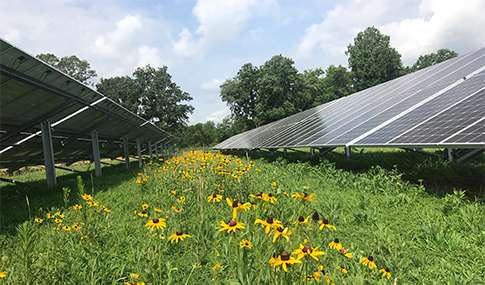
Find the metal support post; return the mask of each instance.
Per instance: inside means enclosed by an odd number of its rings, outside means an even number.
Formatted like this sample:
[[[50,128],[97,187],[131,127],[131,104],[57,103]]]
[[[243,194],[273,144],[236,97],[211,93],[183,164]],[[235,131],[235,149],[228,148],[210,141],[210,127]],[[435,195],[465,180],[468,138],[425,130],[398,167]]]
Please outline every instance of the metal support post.
[[[152,143],[150,140],[148,143],[149,155],[150,159],[150,163],[153,163],[153,154],[152,147]]]
[[[285,147],[283,150],[283,155],[286,156],[287,154],[287,150]]]
[[[159,161],[159,157],[158,144],[156,143],[154,144],[155,150],[156,160],[158,164]]]
[[[312,156],[315,155],[315,150],[312,146],[310,149],[310,152]]]
[[[128,139],[127,136],[123,136],[123,145],[124,149],[125,163],[127,169],[131,168],[130,167],[129,149]]]
[[[92,142],[93,152],[93,158],[95,165],[95,173],[96,177],[98,177],[102,176],[101,164],[100,159],[100,152],[99,145],[98,134],[96,130],[93,130],[91,133]]]
[[[350,157],[351,155],[351,147],[349,146],[345,146],[345,152],[347,157]]]
[[[143,164],[141,149],[141,140],[139,138],[136,140],[137,146],[137,154],[138,156],[139,168],[141,168]]]
[[[50,122],[46,120],[41,123],[42,137],[42,141],[44,157],[46,176],[47,183],[48,187],[55,187],[57,184],[55,168],[54,156],[52,139]]]
[[[453,154],[453,150],[454,149],[450,148],[445,149],[447,150],[447,159],[451,162],[455,161],[454,160]]]

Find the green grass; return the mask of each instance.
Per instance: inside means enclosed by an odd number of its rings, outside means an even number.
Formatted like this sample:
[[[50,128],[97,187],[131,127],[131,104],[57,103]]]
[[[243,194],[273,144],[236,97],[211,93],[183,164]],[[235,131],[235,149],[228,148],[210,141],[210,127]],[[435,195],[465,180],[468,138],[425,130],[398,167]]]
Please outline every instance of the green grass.
[[[134,164],[131,170],[122,166],[103,168],[103,177],[83,176],[81,183],[74,175],[60,170],[56,189],[35,189],[1,183],[0,252],[2,259],[0,270],[7,272],[0,284],[116,284],[135,282],[149,284],[301,284],[302,277],[317,272],[316,265],[322,265],[334,284],[393,284],[396,278],[396,284],[485,284],[485,207],[483,203],[483,156],[462,166],[411,152],[367,151],[353,153],[351,159],[332,154],[323,157],[292,153],[283,159],[281,155],[251,153],[254,167],[245,158],[245,152],[237,153],[245,166],[237,165],[233,156],[229,165],[222,164],[219,157],[208,161],[196,156],[184,161],[174,161],[170,164],[146,165],[140,172]],[[238,212],[237,221],[245,223],[247,227],[236,235],[219,230],[220,221],[229,222],[233,211],[223,199],[220,203],[207,203],[207,196],[217,193],[242,202],[251,201],[258,204],[258,209]],[[308,256],[302,259],[303,263],[291,266],[285,274],[281,266],[271,267],[268,262],[275,252],[279,255],[284,250],[290,253],[301,244],[309,244],[326,253],[318,262]],[[292,231],[288,242],[284,239],[273,243],[260,225],[253,223],[257,219],[266,220],[267,215],[279,220]],[[309,217],[316,211],[338,229],[313,229],[289,224],[302,216]],[[63,212],[65,224],[84,223],[79,231],[52,230],[56,223],[45,215]],[[97,202],[111,211],[97,213],[80,197],[81,193],[92,194]],[[144,227],[148,219],[165,218],[167,225],[163,232],[157,229],[152,232]],[[337,237],[355,257],[349,259],[327,245]],[[17,176],[16,180],[43,185],[44,175],[39,172]],[[248,198],[248,194],[273,193],[279,200],[273,204]],[[292,193],[315,193],[316,202],[293,202]],[[170,243],[167,237],[179,230],[192,236],[177,243]],[[372,255],[379,268],[371,269],[359,263],[359,258]],[[237,178],[217,172],[221,170],[235,172],[238,166],[240,171],[251,168]],[[240,240],[250,240],[253,246],[250,251],[239,247]],[[388,280],[377,270],[388,267],[393,276]],[[147,218],[138,216],[144,203],[149,205]],[[478,185],[464,182],[478,176]],[[349,271],[345,274],[336,269],[341,264]],[[138,280],[131,279],[129,273],[141,274]],[[164,172],[161,166],[176,166],[175,172],[170,168]],[[71,209],[76,203],[84,207],[80,210]],[[143,183],[135,183],[139,177],[148,179]],[[34,218],[43,218],[43,224],[35,223]],[[157,214],[152,207],[163,209],[163,213]],[[215,172],[208,171],[218,165],[222,167]],[[192,176],[181,178],[193,168]],[[176,214],[172,206],[183,211]],[[182,195],[187,200],[178,202]]]

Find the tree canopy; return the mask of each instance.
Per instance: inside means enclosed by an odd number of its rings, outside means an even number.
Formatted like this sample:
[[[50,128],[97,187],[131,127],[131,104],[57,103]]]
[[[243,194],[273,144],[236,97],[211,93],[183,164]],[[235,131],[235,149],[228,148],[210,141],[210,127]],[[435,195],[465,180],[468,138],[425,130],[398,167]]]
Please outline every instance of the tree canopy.
[[[365,30],[358,33],[354,40],[354,44],[349,44],[345,53],[349,56],[348,63],[350,69],[354,75],[353,84],[354,82],[354,88],[358,91],[368,88],[398,77],[402,75],[403,65],[401,61],[401,55],[394,48],[390,46],[390,37],[386,35],[381,34],[377,28],[373,27],[369,27]]]
[[[331,66],[325,71],[320,68],[313,70],[305,70],[302,74],[297,70],[292,59],[276,54],[259,68],[250,63],[244,64],[234,78],[228,79],[220,86],[220,97],[230,107],[232,119],[231,124],[240,132],[245,131],[269,123],[307,109],[347,95],[353,92],[352,83],[352,74],[344,67]]]
[[[458,53],[454,51],[444,48],[443,49],[439,49],[436,53],[432,53],[424,55],[421,55],[413,65],[411,68],[411,72],[412,72],[425,68],[458,56]]]
[[[171,81],[171,76],[167,71],[167,66],[156,69],[147,64],[146,66],[135,70],[132,77],[127,76],[104,79],[102,78],[96,86],[99,92],[112,99],[127,109],[148,120],[157,124],[162,128],[170,132],[177,132],[181,127],[186,125],[189,118],[188,116],[193,112],[194,106],[182,103],[193,99],[188,93],[183,91],[175,83]]]
[[[82,83],[92,85],[93,83],[88,80],[98,76],[95,70],[91,69],[90,65],[88,61],[79,59],[77,56],[73,55],[69,56],[65,56],[59,59],[58,57],[50,53],[40,54],[36,55],[37,58],[56,68]]]

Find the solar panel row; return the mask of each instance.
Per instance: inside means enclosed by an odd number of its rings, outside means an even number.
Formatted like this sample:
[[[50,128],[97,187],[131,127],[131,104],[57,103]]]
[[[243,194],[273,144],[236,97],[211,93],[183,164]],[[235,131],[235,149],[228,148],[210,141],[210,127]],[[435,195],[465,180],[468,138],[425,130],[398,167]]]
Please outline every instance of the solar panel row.
[[[48,121],[51,127],[55,163],[70,163],[80,160],[93,160],[92,132],[96,131],[99,141],[99,150],[101,158],[115,158],[124,155],[123,136],[128,140],[129,153],[136,154],[137,140],[141,142],[143,147],[148,147],[150,142],[161,147],[174,142],[175,137],[142,118],[130,112],[110,99],[23,51],[0,38],[0,140],[1,144],[0,155],[0,168],[7,168],[11,171],[27,165],[35,165],[44,164],[44,148],[42,137],[41,124]]]
[[[483,107],[485,100],[484,92],[485,86],[485,47],[476,51],[438,64],[322,105],[232,137],[215,146],[214,149],[237,149],[323,147],[352,146],[368,147],[377,146],[402,147],[422,147],[426,146],[466,148],[484,148],[485,111]]]

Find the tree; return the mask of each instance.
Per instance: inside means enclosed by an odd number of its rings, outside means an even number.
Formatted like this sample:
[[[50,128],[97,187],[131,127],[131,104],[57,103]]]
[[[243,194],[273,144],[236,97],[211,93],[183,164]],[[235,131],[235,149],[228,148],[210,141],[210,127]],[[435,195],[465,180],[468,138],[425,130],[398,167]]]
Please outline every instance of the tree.
[[[257,80],[259,76],[259,69],[250,63],[246,63],[241,68],[233,79],[227,79],[220,87],[220,94],[221,98],[229,107],[234,120],[242,127],[241,131],[245,131],[254,128],[255,124],[253,120],[255,116],[255,107],[258,96],[258,91]]]
[[[177,132],[181,127],[185,126],[189,118],[188,115],[193,112],[194,107],[190,105],[181,103],[193,99],[187,92],[183,92],[175,83],[171,81],[171,76],[167,71],[167,66],[156,69],[147,64],[145,67],[136,69],[133,74],[132,78],[127,76],[105,79],[101,79],[97,86],[98,91],[103,94],[118,102],[129,110],[146,119],[157,124],[162,128],[170,132]]]
[[[390,46],[390,37],[386,35],[381,34],[377,28],[373,27],[369,27],[365,30],[358,33],[354,40],[354,44],[348,44],[345,54],[349,56],[348,61],[349,66],[354,75],[353,84],[354,82],[354,88],[358,91],[365,89],[396,78],[402,75],[403,66],[401,60],[401,56],[395,49]]]
[[[304,103],[298,102],[299,89],[301,85],[298,74],[298,70],[294,66],[294,60],[280,55],[276,55],[262,65],[260,69],[260,73],[257,81],[258,91],[258,98],[255,107],[255,115],[254,120],[257,127],[277,120],[286,117],[302,110]]]
[[[138,114],[140,106],[142,102],[139,91],[137,87],[134,79],[128,76],[119,77],[107,78],[108,79],[101,78],[99,83],[97,85],[97,91],[110,98],[133,113]]]
[[[454,51],[445,48],[437,50],[437,53],[432,53],[420,56],[411,68],[411,72],[412,72],[425,68],[458,56],[458,55],[459,54]]]
[[[91,69],[90,65],[88,61],[79,59],[77,56],[73,55],[69,56],[65,56],[59,59],[58,57],[53,54],[48,53],[46,54],[40,54],[36,55],[37,58],[56,68],[82,83],[92,85],[93,83],[88,80],[94,77],[97,77],[97,74],[95,70]]]

